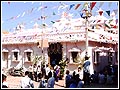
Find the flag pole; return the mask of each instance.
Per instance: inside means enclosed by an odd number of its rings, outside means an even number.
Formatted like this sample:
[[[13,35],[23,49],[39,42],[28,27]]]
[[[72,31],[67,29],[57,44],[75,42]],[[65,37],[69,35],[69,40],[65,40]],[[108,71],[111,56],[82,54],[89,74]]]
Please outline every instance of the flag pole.
[[[86,35],[85,45],[86,43],[85,48],[85,61],[83,65],[83,74],[84,84],[89,84],[90,82],[90,81],[86,79],[89,78],[90,73],[89,68],[90,67],[86,68],[85,66],[86,62],[89,62],[89,66],[90,65],[90,61],[88,61],[89,57],[88,56],[88,46],[89,42],[88,37],[88,27],[89,21],[88,23],[88,18],[91,17],[92,13],[91,15],[91,9],[89,13],[88,8],[89,7],[87,3],[86,8],[86,14],[84,18],[85,18],[85,23],[86,27],[85,31]]]
[[[86,44],[86,49],[85,56],[85,61],[87,58],[86,57],[88,57],[88,15],[87,12],[85,17],[86,23],[85,22],[86,26],[86,42],[85,40]],[[86,9],[88,10],[88,3]]]
[[[42,26],[42,31],[41,40],[41,47],[42,59],[42,64],[43,62],[43,55],[44,57],[43,52],[43,28]],[[43,10],[43,8],[42,10],[41,8],[42,16],[44,15]],[[45,19],[42,19],[42,24],[43,26],[44,21],[43,20]],[[41,2],[41,6],[43,6],[43,2]]]

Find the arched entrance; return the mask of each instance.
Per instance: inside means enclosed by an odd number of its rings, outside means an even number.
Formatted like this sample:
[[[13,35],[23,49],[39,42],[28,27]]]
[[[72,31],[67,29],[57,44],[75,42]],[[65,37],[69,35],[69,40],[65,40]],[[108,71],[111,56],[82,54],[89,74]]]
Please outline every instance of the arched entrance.
[[[57,42],[58,43],[51,43],[48,48],[48,55],[50,58],[50,64],[53,68],[55,65],[59,65],[60,60],[62,60],[62,44]]]

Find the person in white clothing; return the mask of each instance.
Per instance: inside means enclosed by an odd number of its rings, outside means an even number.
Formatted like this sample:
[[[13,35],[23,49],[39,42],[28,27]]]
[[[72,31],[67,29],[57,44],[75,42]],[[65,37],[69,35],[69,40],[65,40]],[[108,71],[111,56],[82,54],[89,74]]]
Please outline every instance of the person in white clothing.
[[[48,81],[48,73],[51,71],[47,63],[46,68],[46,77],[45,77]]]
[[[29,73],[29,71],[26,71],[25,73],[25,77],[24,77],[20,80],[20,84],[21,88],[34,88],[34,85],[32,80],[30,80],[32,79],[28,77]]]
[[[37,80],[38,78],[37,82],[38,80],[39,82],[42,77],[41,69],[40,65],[38,65],[37,70]]]

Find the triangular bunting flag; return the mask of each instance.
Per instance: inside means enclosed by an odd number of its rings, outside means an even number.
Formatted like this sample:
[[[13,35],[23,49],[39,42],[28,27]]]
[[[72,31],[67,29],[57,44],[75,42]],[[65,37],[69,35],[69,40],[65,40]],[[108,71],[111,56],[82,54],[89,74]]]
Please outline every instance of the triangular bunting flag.
[[[90,3],[90,9],[92,10],[96,3],[97,2],[94,2]]]
[[[113,28],[117,28],[117,26],[115,25],[113,26],[111,27]]]
[[[40,16],[42,17],[40,18],[45,20],[46,18],[46,16]]]
[[[98,20],[97,23],[101,21],[102,20]]]
[[[80,13],[81,19],[83,17],[83,13]]]
[[[72,7],[76,5],[74,4],[70,5],[69,11],[70,10],[71,10]]]
[[[114,20],[112,19],[110,19],[109,22],[110,23]]]
[[[54,24],[56,22],[52,21],[50,21]]]
[[[54,15],[56,15],[54,11],[53,14]]]
[[[110,16],[110,10],[108,11],[105,12]]]
[[[56,20],[56,22],[60,22],[62,20]]]
[[[75,8],[76,11],[81,4],[77,4]]]
[[[110,30],[110,26],[108,26],[105,22],[105,26],[109,28]]]
[[[103,13],[103,11],[99,11],[100,17]]]
[[[98,26],[102,27],[101,23],[100,25],[99,23]]]

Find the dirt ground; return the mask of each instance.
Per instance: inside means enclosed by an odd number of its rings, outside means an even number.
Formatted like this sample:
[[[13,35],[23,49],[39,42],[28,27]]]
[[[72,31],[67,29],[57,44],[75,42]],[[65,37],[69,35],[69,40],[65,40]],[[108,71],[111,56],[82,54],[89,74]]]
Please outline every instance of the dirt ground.
[[[20,88],[20,81],[22,77],[16,76],[7,76],[7,81],[9,85],[9,87],[14,89],[15,88]],[[106,88],[109,89],[107,88],[113,89],[111,88],[117,89],[118,87],[118,85],[109,85],[101,84],[103,85],[99,84],[91,84],[89,85],[85,85],[84,88],[89,88],[87,89],[92,88],[98,88],[98,89],[102,88]],[[57,82],[55,82],[55,84],[54,88],[64,88],[64,80],[60,80]],[[39,82],[35,82],[34,80],[34,84],[35,88],[38,88]]]

